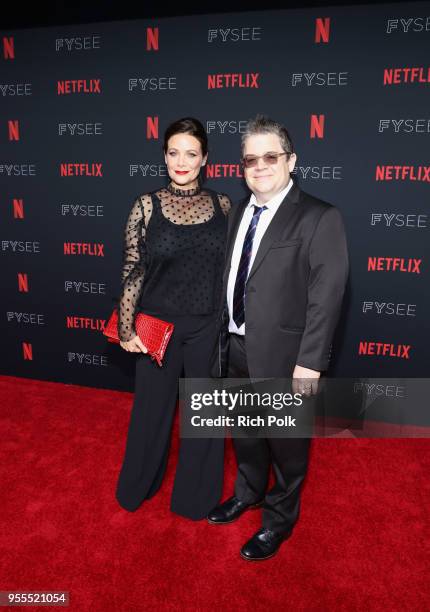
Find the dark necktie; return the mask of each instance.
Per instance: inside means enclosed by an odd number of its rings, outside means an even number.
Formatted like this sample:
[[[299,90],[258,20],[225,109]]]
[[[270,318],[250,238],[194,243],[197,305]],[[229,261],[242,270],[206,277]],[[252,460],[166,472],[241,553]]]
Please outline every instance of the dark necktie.
[[[236,278],[233,297],[233,319],[239,329],[244,322],[245,320],[245,290],[252,250],[253,242],[257,225],[261,214],[268,207],[254,205],[254,213],[246,233],[243,245]]]

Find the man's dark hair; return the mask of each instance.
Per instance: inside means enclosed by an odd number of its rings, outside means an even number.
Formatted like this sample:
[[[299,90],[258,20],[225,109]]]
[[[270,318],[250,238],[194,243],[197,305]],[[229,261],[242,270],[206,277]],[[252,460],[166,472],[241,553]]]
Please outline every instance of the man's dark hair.
[[[280,139],[281,145],[284,151],[288,154],[288,158],[294,151],[293,143],[290,136],[286,128],[281,124],[262,114],[258,114],[255,118],[249,120],[245,128],[245,131],[242,135],[242,139],[241,144],[243,153],[246,139],[252,135],[263,134],[276,134]]]

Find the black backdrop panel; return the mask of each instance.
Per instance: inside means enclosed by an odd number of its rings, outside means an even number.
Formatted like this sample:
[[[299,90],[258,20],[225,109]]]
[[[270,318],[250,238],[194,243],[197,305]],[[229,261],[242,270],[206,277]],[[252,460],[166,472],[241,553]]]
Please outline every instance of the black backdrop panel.
[[[430,129],[429,76],[430,3],[406,3],[389,5],[260,12],[106,23],[2,32],[0,137],[2,297],[1,328],[2,336],[1,373],[108,388],[131,389],[135,358],[106,342],[100,331],[119,290],[124,225],[134,197],[168,182],[162,152],[162,132],[172,120],[194,114],[205,124],[210,140],[207,185],[238,200],[247,192],[239,166],[240,136],[247,119],[262,111],[287,125],[299,156],[295,178],[303,189],[338,206],[344,215],[350,248],[351,274],[335,345],[333,370],[340,376],[427,376],[429,313],[428,268],[429,264],[428,215],[430,177],[429,138]]]

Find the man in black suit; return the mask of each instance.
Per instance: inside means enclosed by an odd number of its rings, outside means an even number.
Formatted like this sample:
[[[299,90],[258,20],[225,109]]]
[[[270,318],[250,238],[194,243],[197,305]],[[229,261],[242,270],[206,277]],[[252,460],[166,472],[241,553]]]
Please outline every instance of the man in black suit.
[[[348,257],[344,226],[338,209],[302,191],[290,178],[297,159],[286,127],[266,117],[259,116],[249,122],[242,138],[242,159],[246,181],[252,196],[234,207],[229,216],[221,334],[212,375],[234,378],[256,378],[260,377],[293,378],[293,385],[306,395],[314,392],[320,374],[328,368],[332,339],[339,316],[348,273]],[[291,533],[299,515],[300,491],[307,469],[310,439],[306,438],[244,438],[234,439],[238,470],[234,495],[209,513],[208,521],[213,524],[231,523],[247,510],[263,505],[263,527],[242,547],[241,556],[248,560],[261,560],[273,556]],[[266,493],[271,464],[275,475],[275,485]]]

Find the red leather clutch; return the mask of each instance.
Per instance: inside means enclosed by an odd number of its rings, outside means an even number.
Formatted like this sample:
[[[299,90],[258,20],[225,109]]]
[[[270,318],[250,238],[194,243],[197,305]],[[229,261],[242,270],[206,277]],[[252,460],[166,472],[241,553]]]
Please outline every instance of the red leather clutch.
[[[143,313],[137,313],[135,320],[135,329],[137,334],[147,349],[151,358],[156,360],[159,366],[162,366],[162,361],[165,351],[174,329],[174,324],[159,319]],[[107,323],[103,332],[110,342],[119,343],[118,328],[118,312],[116,308]]]

